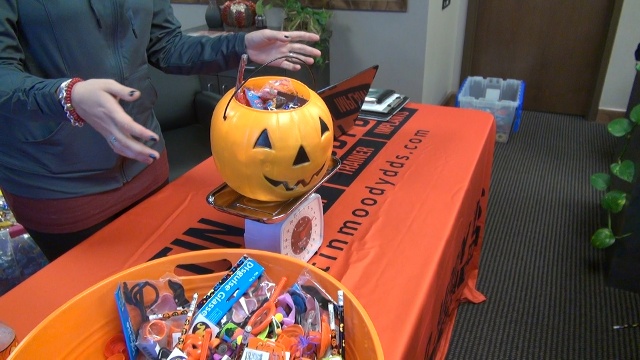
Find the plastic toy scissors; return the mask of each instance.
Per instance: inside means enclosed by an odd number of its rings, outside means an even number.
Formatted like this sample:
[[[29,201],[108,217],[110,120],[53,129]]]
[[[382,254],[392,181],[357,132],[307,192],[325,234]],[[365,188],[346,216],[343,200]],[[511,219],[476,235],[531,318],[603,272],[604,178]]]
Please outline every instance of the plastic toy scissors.
[[[248,325],[251,326],[251,334],[256,335],[260,334],[263,330],[267,328],[271,322],[272,317],[276,314],[276,303],[278,298],[283,292],[287,279],[286,277],[282,277],[268,300],[253,314],[249,320]]]

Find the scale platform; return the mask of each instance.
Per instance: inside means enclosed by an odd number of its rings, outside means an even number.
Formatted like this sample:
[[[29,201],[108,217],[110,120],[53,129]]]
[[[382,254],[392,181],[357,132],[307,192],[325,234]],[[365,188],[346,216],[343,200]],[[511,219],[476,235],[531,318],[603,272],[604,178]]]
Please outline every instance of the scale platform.
[[[332,156],[328,167],[324,175],[320,181],[304,195],[284,201],[262,201],[246,197],[240,194],[224,183],[215,189],[207,195],[207,200],[208,204],[220,211],[263,223],[275,223],[283,220],[300,204],[314,192],[323,183],[336,172],[341,163],[338,157]]]

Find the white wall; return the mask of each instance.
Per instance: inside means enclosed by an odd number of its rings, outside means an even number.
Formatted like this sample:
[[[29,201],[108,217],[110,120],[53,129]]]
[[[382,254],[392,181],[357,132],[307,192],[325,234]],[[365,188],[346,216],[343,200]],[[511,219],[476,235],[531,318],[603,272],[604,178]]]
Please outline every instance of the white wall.
[[[331,82],[335,83],[350,76],[371,65],[380,64],[373,86],[375,87],[395,89],[418,101],[422,98],[424,73],[428,9],[428,1],[420,0],[408,0],[408,12],[340,11],[334,11],[331,25],[333,30],[331,45]]]
[[[374,85],[376,87],[392,88],[403,92],[416,101],[423,101],[425,70],[426,37],[429,0],[408,0],[408,12],[391,12],[335,10],[331,22],[333,34],[331,41],[331,53],[330,82],[335,83],[353,75],[369,66],[376,64],[380,66]],[[173,4],[176,15],[186,29],[204,24],[205,5],[187,5]],[[444,13],[451,13],[452,6]],[[454,3],[468,0],[453,0]],[[429,71],[440,72],[440,68]],[[437,56],[438,50],[432,55]],[[455,21],[450,26],[455,27]],[[448,66],[453,66],[453,62]]]
[[[640,41],[640,27],[637,22],[640,17],[640,1],[636,0],[625,0],[623,6],[607,72],[600,101],[599,108],[606,109],[625,111],[627,106],[636,71],[634,53]]]
[[[425,57],[425,75],[423,81],[423,88],[422,103],[439,104],[444,102],[449,92],[455,91],[459,88],[459,84],[467,8],[467,0],[453,0],[446,9],[442,10],[442,1],[435,0],[429,2],[429,13],[427,25],[427,43]]]
[[[182,25],[183,30],[205,25],[205,13],[207,6],[205,5],[193,5],[177,4],[173,4],[174,13]]]
[[[338,82],[373,64],[379,64],[380,68],[374,83],[375,87],[392,88],[405,93],[415,101],[434,104],[440,104],[449,93],[458,90],[468,0],[451,0],[451,5],[442,11],[442,0],[409,0],[407,13],[388,12],[336,10],[331,21],[333,32],[331,43],[331,83]],[[626,108],[635,73],[633,53],[640,40],[640,28],[636,22],[640,15],[640,0],[625,0],[600,101],[600,108],[622,110]],[[174,10],[184,29],[204,25],[205,5],[187,5],[173,4]]]

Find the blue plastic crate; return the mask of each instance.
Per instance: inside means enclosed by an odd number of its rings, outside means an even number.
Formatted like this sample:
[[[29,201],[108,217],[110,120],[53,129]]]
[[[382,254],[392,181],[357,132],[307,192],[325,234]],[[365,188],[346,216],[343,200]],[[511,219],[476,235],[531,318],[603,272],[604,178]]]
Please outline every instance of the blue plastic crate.
[[[496,141],[503,142],[507,142],[511,131],[515,132],[518,130],[521,118],[524,95],[525,83],[521,80],[494,78],[485,78],[476,76],[474,77],[469,77],[463,82],[457,95],[456,104],[457,107],[474,109],[486,111],[492,113],[496,121]]]

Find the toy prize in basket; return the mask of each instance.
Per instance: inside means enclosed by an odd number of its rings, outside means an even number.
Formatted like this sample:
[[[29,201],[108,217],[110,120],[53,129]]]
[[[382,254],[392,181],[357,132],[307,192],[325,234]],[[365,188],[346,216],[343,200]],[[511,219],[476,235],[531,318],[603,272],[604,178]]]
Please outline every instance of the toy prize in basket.
[[[211,123],[211,143],[213,159],[225,183],[210,193],[206,199],[214,208],[245,218],[245,247],[278,252],[307,261],[321,245],[323,233],[323,214],[320,196],[314,192],[318,186],[336,171],[339,166],[339,160],[331,155],[334,137],[332,115],[320,96],[301,82],[286,77],[268,76],[243,79],[247,58],[245,54],[240,65],[236,87],[225,94],[214,111]],[[271,61],[282,59],[303,63],[300,59],[289,55]]]

